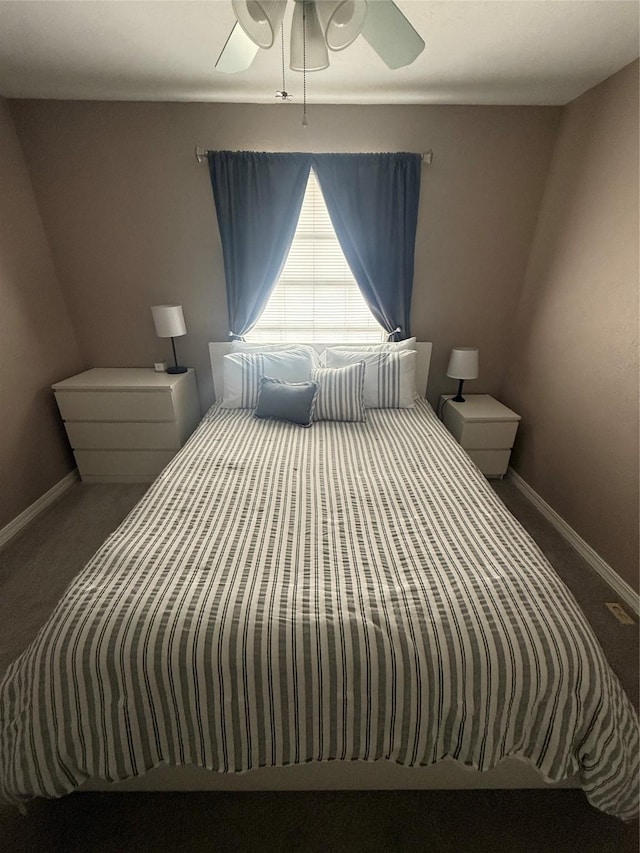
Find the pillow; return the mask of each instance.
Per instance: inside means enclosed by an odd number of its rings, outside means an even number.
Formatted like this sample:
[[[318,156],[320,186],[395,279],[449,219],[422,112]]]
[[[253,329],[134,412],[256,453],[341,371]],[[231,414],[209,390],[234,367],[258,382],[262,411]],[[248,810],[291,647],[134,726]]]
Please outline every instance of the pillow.
[[[223,400],[220,408],[254,408],[257,402],[260,377],[267,375],[274,378],[290,382],[304,382],[309,380],[314,364],[311,354],[303,350],[281,352],[237,353],[226,354],[223,359]]]
[[[247,353],[278,352],[288,352],[301,350],[310,354],[315,361],[317,361],[318,355],[317,351],[310,345],[299,343],[273,343],[261,344],[237,340],[231,341],[231,353],[240,352]]]
[[[311,379],[319,382],[319,388],[315,406],[315,420],[345,421],[362,421],[366,420],[364,401],[365,361],[361,361],[344,367],[334,367],[317,368],[312,371]]]
[[[410,408],[414,407],[416,350],[405,350],[398,352],[375,352],[326,350],[327,367],[342,367],[362,361],[365,363],[364,397],[366,408]]]
[[[405,340],[397,342],[385,342],[377,344],[345,345],[338,345],[334,347],[326,348],[325,353],[329,349],[333,350],[348,351],[375,352],[394,352],[408,350],[415,350],[416,346],[416,337],[412,337]]]
[[[314,416],[314,408],[319,385],[316,381],[297,383],[291,383],[262,375],[259,381],[259,387],[257,405],[254,413],[256,418],[284,420],[307,427],[311,426]]]

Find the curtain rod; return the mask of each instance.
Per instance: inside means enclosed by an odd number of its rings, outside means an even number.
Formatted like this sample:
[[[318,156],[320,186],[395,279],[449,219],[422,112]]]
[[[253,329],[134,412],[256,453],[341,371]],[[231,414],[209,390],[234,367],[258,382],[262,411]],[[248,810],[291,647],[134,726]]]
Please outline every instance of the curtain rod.
[[[195,157],[198,163],[202,163],[206,159],[208,154],[213,152],[215,150],[206,149],[196,145],[195,148]],[[428,150],[428,151],[420,154],[422,161],[427,165],[431,165],[434,155],[432,150]]]

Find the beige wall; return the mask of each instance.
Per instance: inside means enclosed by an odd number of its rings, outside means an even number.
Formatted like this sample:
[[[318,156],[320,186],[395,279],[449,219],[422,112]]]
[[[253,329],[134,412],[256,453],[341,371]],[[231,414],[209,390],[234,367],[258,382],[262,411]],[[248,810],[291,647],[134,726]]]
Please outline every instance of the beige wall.
[[[638,66],[635,62],[564,109],[517,316],[507,374],[500,390],[501,398],[522,414],[523,419],[513,459],[515,469],[629,584],[638,589],[638,384],[639,219],[638,214]]]
[[[317,106],[309,108],[309,128],[301,128],[301,105],[276,103],[272,106],[245,105],[18,101],[11,106],[84,360],[91,366],[145,365],[170,356],[169,343],[155,338],[149,305],[172,300],[183,304],[189,334],[176,342],[181,362],[196,366],[203,408],[212,401],[212,384],[207,359],[206,341],[227,339],[226,297],[220,244],[207,167],[196,163],[193,153],[195,144],[218,149],[349,151],[435,151],[433,166],[424,167],[416,253],[413,330],[421,339],[434,341],[429,399],[456,386],[444,374],[452,345],[478,345],[481,350],[481,378],[468,389],[497,393],[502,376],[508,332],[517,303],[560,113],[560,108],[408,106]]]
[[[0,99],[0,182],[2,189],[2,202],[0,206],[0,406],[2,422],[0,440],[0,529],[12,520],[75,467],[50,388],[51,383],[80,370],[83,365],[56,276],[42,224],[36,205],[29,177],[6,102]]]

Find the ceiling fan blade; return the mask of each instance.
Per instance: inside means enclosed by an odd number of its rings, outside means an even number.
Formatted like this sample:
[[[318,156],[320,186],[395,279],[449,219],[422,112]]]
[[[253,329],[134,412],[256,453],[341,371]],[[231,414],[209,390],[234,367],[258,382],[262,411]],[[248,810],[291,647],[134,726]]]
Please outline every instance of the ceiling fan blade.
[[[373,0],[367,4],[367,13],[362,33],[365,38],[389,68],[394,69],[410,65],[424,49],[425,45],[423,40],[404,15],[392,0]]]
[[[215,70],[225,73],[236,73],[248,69],[256,56],[259,48],[249,37],[236,21],[216,63]]]

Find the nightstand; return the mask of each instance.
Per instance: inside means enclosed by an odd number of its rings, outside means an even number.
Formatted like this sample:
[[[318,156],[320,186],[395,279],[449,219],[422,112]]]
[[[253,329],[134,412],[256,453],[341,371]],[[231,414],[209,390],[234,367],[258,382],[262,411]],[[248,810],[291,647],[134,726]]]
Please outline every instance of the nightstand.
[[[465,402],[455,402],[451,399],[453,395],[445,395],[441,397],[439,410],[444,424],[483,473],[488,477],[503,477],[507,470],[511,452],[520,420],[520,416],[491,396],[485,394],[465,395]]]
[[[182,374],[171,375],[144,368],[94,368],[52,385],[82,480],[86,482],[151,482],[184,444],[200,420],[200,410],[194,369]]]

